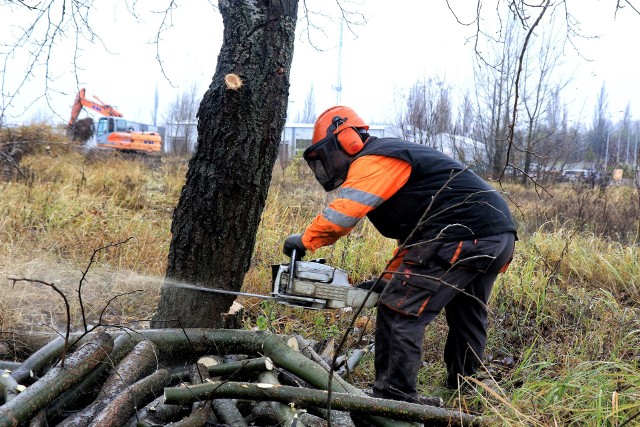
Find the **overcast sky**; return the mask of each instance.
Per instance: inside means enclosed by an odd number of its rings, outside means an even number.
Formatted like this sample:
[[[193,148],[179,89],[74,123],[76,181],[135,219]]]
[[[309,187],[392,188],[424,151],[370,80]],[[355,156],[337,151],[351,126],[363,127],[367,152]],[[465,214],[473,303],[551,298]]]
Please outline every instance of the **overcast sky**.
[[[9,121],[21,122],[39,115],[50,115],[57,121],[68,121],[72,102],[78,87],[86,87],[88,95],[96,95],[105,102],[116,106],[132,121],[150,122],[154,92],[157,85],[160,95],[160,115],[162,121],[169,105],[182,90],[195,83],[203,94],[213,75],[222,37],[222,22],[218,12],[205,0],[183,2],[171,15],[172,27],[163,33],[159,46],[153,45],[162,14],[156,13],[163,1],[138,0],[139,17],[134,19],[121,2],[95,2],[90,23],[93,31],[100,39],[94,38],[94,45],[82,41],[82,50],[75,68],[72,60],[73,36],[56,47],[48,68],[52,77],[49,104],[37,100],[44,92],[44,65],[34,69],[31,81],[25,85],[7,110]],[[419,79],[438,76],[452,86],[454,98],[464,89],[473,90],[472,67],[473,50],[466,38],[474,34],[473,29],[459,24],[444,1],[362,0],[346,4],[348,9],[362,12],[367,23],[344,28],[342,42],[342,82],[341,103],[355,108],[370,124],[392,120],[400,94]],[[614,19],[615,1],[567,0],[568,7],[581,23],[584,34],[600,38],[587,40],[575,39],[584,58],[580,58],[571,47],[565,48],[563,75],[573,77],[565,93],[565,99],[576,116],[580,113],[583,123],[590,124],[595,97],[604,81],[609,95],[609,110],[614,116],[630,102],[633,118],[640,118],[640,85],[637,78],[637,61],[634,43],[640,37],[640,16],[628,7]],[[325,31],[313,30],[307,35],[303,22],[298,22],[298,32],[291,75],[290,108],[292,119],[303,108],[305,97],[313,84],[317,113],[336,103],[340,36],[339,24],[316,16],[312,17]],[[25,74],[25,49],[18,49],[0,69],[5,94],[13,92]],[[0,9],[0,40],[6,43],[34,15],[16,7],[13,12],[3,5]],[[469,20],[475,10],[467,0],[449,0],[461,20]],[[309,1],[317,8],[333,2]],[[5,53],[9,50],[3,45],[0,52]],[[162,61],[162,69],[157,59],[157,53]]]

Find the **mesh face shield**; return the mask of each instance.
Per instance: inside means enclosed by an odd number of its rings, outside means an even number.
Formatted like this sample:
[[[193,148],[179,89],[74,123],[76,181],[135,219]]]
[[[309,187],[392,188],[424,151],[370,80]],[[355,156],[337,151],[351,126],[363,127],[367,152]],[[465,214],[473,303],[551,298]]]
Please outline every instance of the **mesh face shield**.
[[[321,184],[325,191],[331,191],[337,188],[345,182],[349,166],[354,158],[346,154],[341,148],[334,135],[331,135],[323,140],[308,147],[303,154],[303,157],[313,172],[317,180]]]

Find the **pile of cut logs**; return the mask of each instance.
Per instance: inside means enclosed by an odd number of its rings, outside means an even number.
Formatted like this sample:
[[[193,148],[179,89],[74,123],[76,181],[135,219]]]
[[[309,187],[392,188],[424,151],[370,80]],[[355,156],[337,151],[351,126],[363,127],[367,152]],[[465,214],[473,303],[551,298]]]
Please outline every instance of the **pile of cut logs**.
[[[412,426],[425,424],[431,426],[484,425],[487,421],[462,412],[431,406],[373,398],[335,374],[331,378],[326,366],[318,361],[319,356],[303,339],[256,331],[221,329],[162,329],[137,331],[125,330],[102,331],[52,340],[22,362],[0,361],[0,427],[13,426],[181,426]]]

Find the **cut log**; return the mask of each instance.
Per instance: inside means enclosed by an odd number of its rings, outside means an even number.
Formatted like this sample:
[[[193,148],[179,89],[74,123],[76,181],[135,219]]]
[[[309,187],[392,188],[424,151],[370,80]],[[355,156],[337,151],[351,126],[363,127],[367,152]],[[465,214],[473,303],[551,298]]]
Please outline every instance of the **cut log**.
[[[21,386],[11,375],[10,371],[4,370],[0,372],[0,393],[2,394],[4,402],[8,402],[14,398],[18,393],[24,390],[24,386]]]
[[[169,383],[171,376],[168,370],[161,369],[135,383],[113,398],[110,404],[107,406],[94,418],[89,426],[96,427],[119,427],[126,423],[131,416],[135,413],[137,408],[145,405],[157,396],[162,393],[162,389]]]
[[[293,351],[283,342],[280,336],[266,332],[259,332],[243,330],[198,329],[184,329],[144,330],[133,336],[139,339],[148,339],[155,343],[160,350],[160,360],[169,360],[173,363],[178,363],[208,354],[243,354],[262,355],[270,357],[276,365],[290,371],[314,387],[321,389],[326,389],[328,385],[328,374],[326,370],[313,361],[301,354]],[[366,396],[363,391],[347,383],[335,373],[332,383],[332,391],[345,392],[358,396]],[[378,427],[397,427],[413,425],[410,423],[386,419],[378,416],[367,415],[367,421]],[[459,418],[470,417],[464,413],[459,413]]]
[[[240,330],[192,329],[164,329],[162,330],[149,330],[141,331],[142,335],[155,343],[164,352],[164,357],[177,358],[186,353],[207,354],[224,351],[230,353],[263,354],[271,358],[277,366],[281,367],[295,374],[313,386],[320,389],[327,389],[329,377],[326,370],[300,353],[292,351],[282,340],[280,336],[271,333]],[[363,391],[347,383],[335,373],[332,383],[332,390],[366,396]],[[366,420],[378,427],[401,427],[414,425],[410,423],[368,415]]]
[[[166,405],[163,403],[164,397],[162,394],[143,408],[135,413],[122,427],[153,427],[176,421],[188,415],[188,412],[185,410],[186,406],[178,405]]]
[[[212,404],[215,413],[222,423],[231,427],[247,427],[248,425],[238,409],[236,400],[232,399],[213,399]]]
[[[166,427],[205,427],[212,416],[212,412],[210,406],[201,406],[196,409],[188,416],[181,420],[166,424]]]
[[[26,380],[31,378],[35,375],[39,375],[47,366],[54,363],[55,359],[61,355],[65,346],[65,338],[59,337],[41,348],[20,364],[20,366],[12,372],[12,376],[18,383],[22,383]]]
[[[18,368],[21,364],[21,362],[8,361],[4,360],[0,360],[0,370],[6,370],[13,371]]]
[[[212,408],[207,401],[198,401],[193,403],[192,411],[188,416],[178,421],[168,424],[168,426],[175,427],[206,427],[208,420],[214,417]],[[202,358],[190,368],[189,375],[192,384],[200,384],[209,380],[210,376],[205,365],[214,366],[218,364],[218,362],[215,358],[205,357],[207,358]],[[201,362],[206,364],[199,363]]]
[[[265,406],[272,413],[276,420],[278,425],[288,426],[295,425],[300,427],[304,427],[304,423],[298,419],[302,411],[298,410],[292,405],[274,401],[265,401],[255,407],[252,413],[255,415],[260,415],[260,412],[265,410]],[[273,372],[267,371],[259,374],[258,379],[259,383],[275,385],[280,385],[280,384]]]
[[[248,425],[243,416],[237,407],[237,401],[233,399],[216,399],[211,401],[211,404],[214,412],[218,419],[222,421],[223,424],[232,427],[247,427]],[[239,360],[235,355],[225,355],[222,359],[225,364],[232,364],[246,361],[248,359],[243,359]],[[215,380],[220,379],[216,377]]]
[[[98,394],[100,386],[104,381],[107,375],[107,371],[112,368],[122,360],[134,347],[135,343],[130,335],[124,334],[117,337],[114,342],[113,350],[105,360],[79,383],[55,399],[47,408],[47,418],[51,421],[59,419],[69,410],[73,408],[78,410],[78,402],[84,402],[84,405],[93,401]]]
[[[369,353],[370,349],[368,347],[364,349],[354,349],[350,354],[346,360],[344,364],[337,372],[341,377],[345,377],[347,374],[351,374],[355,369],[358,365],[364,356]]]
[[[211,377],[220,377],[233,376],[234,378],[238,375],[249,372],[259,372],[273,369],[274,365],[271,359],[267,357],[261,357],[261,358],[242,360],[244,361],[236,361],[214,365],[209,365],[207,369]],[[174,373],[173,375],[183,379],[188,377],[188,371],[182,371],[184,372]]]
[[[274,367],[272,360],[268,357],[260,357],[262,358],[250,359],[240,361],[230,362],[207,367],[209,373],[212,377],[223,376],[228,376],[244,372],[252,372],[271,371]]]
[[[156,369],[156,353],[155,345],[148,341],[142,341],[135,346],[131,352],[127,354],[115,368],[106,380],[94,402],[80,411],[70,416],[57,425],[60,427],[84,427],[90,424],[94,417],[110,403],[113,397],[120,393],[136,381]]]
[[[34,414],[47,405],[56,397],[79,382],[90,372],[112,351],[113,343],[112,337],[102,331],[93,335],[87,343],[68,357],[64,368],[57,366],[51,369],[35,383],[0,408],[0,427],[14,427],[27,420]]]
[[[268,384],[255,384],[231,382],[213,382],[204,384],[175,388],[165,388],[165,402],[172,404],[188,403],[198,399],[209,399],[217,397],[226,397],[259,400],[270,400],[297,405],[301,407],[309,406],[322,406],[326,404],[328,396],[327,392],[322,390],[302,389],[293,387]],[[432,426],[487,426],[486,422],[480,418],[450,410],[405,402],[359,396],[345,393],[333,392],[331,398],[331,407],[340,410],[352,411],[364,414],[376,415],[401,420],[422,422]]]
[[[328,373],[330,370],[330,366],[328,362],[324,359],[315,351],[313,347],[313,343],[306,340],[301,336],[297,335],[296,337],[300,350],[304,355],[324,368]]]
[[[48,427],[46,413],[44,410],[40,410],[29,420],[28,427]]]

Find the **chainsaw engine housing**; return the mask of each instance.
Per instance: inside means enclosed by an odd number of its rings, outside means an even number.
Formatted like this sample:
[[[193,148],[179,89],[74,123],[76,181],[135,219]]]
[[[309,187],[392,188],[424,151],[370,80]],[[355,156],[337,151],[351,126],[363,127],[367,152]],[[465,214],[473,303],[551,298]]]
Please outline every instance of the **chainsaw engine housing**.
[[[365,307],[373,307],[377,304],[378,294],[372,292],[367,299],[368,290],[351,287],[347,273],[344,270],[324,264],[324,259],[310,261],[296,261],[289,264],[272,265],[272,271],[273,279],[272,296],[276,297],[279,303],[315,309],[333,308],[360,307],[363,303]],[[292,279],[290,273],[292,268],[294,272]]]

